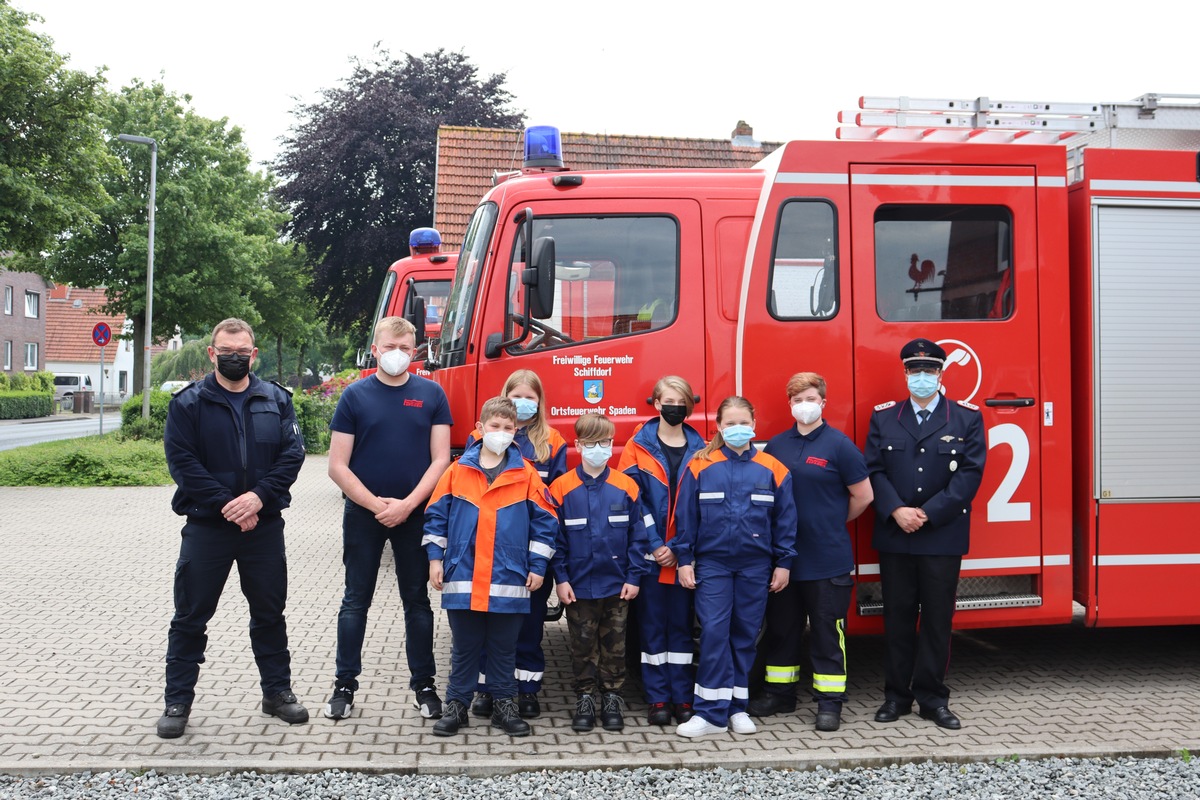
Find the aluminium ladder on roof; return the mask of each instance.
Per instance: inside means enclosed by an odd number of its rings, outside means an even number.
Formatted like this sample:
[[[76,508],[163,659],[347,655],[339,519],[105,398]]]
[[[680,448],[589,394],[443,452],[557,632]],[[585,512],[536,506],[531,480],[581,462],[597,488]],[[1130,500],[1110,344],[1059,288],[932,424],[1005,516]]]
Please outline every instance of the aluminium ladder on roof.
[[[860,111],[839,112],[839,122],[855,124],[837,128],[837,138],[861,140],[1063,144],[1068,150],[1068,163],[1074,172],[1081,166],[1081,150],[1088,146],[1131,148],[1200,150],[1200,94],[1173,94],[1149,93],[1129,101],[1098,103],[1019,101],[993,100],[985,96],[973,99],[940,99],[897,97],[859,97]]]

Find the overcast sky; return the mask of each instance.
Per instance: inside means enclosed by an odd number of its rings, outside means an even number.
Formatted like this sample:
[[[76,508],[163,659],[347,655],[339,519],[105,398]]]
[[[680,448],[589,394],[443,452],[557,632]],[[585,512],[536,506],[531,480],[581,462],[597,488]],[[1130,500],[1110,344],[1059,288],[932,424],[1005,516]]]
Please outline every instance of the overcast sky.
[[[192,95],[196,112],[240,126],[256,163],[271,160],[293,120],[292,109],[349,76],[352,58],[370,60],[376,43],[392,52],[418,55],[440,48],[466,53],[483,74],[506,73],[516,106],[534,123],[554,124],[567,131],[724,139],[743,118],[760,140],[834,139],[838,111],[856,108],[859,95],[1096,102],[1127,100],[1147,92],[1200,92],[1191,12],[1164,0],[1145,0],[1117,12],[1083,4],[1024,0],[984,4],[967,0],[715,3],[615,0],[550,3],[462,0],[431,2],[368,0],[224,0],[123,3],[94,0],[9,0],[13,6],[45,17],[36,27],[51,36],[74,68],[89,71],[103,65],[114,90],[134,79],[162,79],[169,90]]]

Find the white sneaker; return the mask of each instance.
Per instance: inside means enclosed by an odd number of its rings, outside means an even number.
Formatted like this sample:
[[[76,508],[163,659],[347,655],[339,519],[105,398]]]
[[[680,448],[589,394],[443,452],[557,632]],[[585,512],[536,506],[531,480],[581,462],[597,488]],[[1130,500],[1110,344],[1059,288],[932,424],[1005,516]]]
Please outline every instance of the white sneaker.
[[[747,713],[741,712],[730,715],[729,722],[729,726],[732,731],[737,734],[752,734],[756,733],[757,729],[756,725]]]
[[[694,738],[719,733],[727,733],[728,727],[713,725],[701,716],[697,714],[687,721],[679,725],[676,730],[676,734],[689,738]]]

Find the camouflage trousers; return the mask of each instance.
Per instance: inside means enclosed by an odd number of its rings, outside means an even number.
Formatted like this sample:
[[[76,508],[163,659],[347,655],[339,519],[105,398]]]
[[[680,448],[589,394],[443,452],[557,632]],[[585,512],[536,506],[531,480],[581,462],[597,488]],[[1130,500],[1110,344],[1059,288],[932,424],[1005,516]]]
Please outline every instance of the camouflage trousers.
[[[578,599],[566,607],[574,677],[574,690],[576,694],[594,694],[600,691],[620,693],[624,687],[626,671],[625,657],[626,647],[625,643],[628,614],[628,602],[617,597],[590,600]]]

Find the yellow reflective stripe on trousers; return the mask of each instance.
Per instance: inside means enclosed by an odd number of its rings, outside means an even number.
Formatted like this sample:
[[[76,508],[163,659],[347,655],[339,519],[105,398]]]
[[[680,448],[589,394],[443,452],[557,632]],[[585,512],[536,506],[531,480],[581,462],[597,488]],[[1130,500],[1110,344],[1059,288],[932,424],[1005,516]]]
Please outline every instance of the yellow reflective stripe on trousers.
[[[847,675],[843,673],[839,675],[819,674],[813,674],[813,689],[819,692],[835,694],[846,692]],[[839,619],[836,624],[839,647],[841,653],[843,667],[846,663],[846,655],[844,625],[844,620]]]
[[[794,683],[799,681],[800,677],[800,665],[786,666],[779,666],[767,665],[765,672],[765,681],[768,683]]]
[[[814,674],[813,679],[813,687],[816,691],[826,693],[843,693],[846,689],[847,679],[845,675],[826,675]]]

